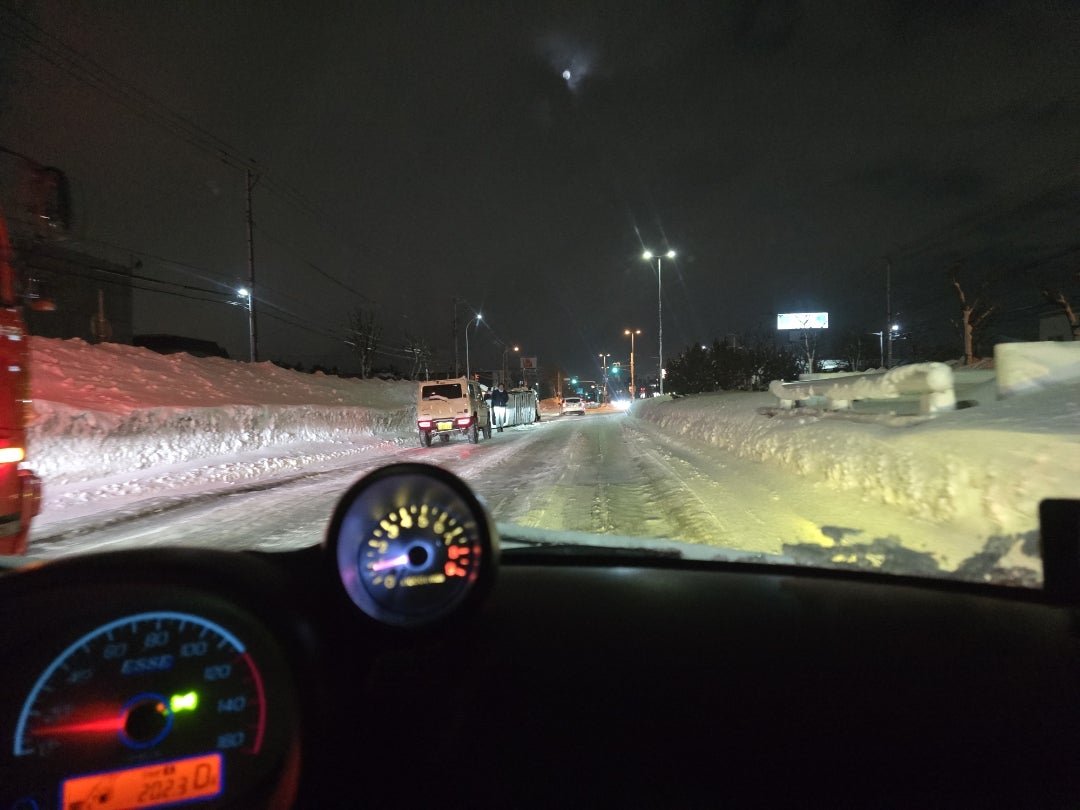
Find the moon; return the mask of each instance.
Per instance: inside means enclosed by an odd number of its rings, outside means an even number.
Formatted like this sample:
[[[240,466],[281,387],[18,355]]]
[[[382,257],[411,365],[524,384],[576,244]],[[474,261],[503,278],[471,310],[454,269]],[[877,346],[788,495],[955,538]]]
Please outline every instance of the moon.
[[[564,70],[561,75],[565,81],[570,82],[572,78],[572,74],[570,70]]]

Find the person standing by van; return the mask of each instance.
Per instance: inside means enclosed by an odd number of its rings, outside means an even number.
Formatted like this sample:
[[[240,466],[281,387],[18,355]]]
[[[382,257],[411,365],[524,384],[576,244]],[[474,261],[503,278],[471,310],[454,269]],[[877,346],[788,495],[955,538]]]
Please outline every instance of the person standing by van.
[[[506,412],[509,399],[509,395],[505,390],[504,385],[500,383],[495,391],[491,394],[491,403],[493,411],[495,424],[498,432],[503,432],[503,428],[506,420]]]

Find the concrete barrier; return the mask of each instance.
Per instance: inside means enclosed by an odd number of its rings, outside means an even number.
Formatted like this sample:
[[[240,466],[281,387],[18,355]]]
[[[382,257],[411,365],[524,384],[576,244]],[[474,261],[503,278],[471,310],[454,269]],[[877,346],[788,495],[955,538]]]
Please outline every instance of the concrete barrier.
[[[892,399],[908,395],[919,395],[921,413],[933,413],[955,409],[956,403],[953,369],[942,363],[925,363],[898,367],[885,372],[867,372],[859,374],[845,374],[832,379],[815,379],[796,382],[773,381],[768,389],[780,402],[780,408],[793,408],[798,403],[819,405],[829,410],[850,409],[853,401],[872,399]]]

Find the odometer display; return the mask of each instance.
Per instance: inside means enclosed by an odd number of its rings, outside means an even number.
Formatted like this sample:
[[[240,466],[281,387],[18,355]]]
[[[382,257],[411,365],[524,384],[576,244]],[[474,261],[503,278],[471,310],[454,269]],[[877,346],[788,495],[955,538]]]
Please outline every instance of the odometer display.
[[[142,779],[147,791],[127,807],[150,807],[213,796],[220,791],[206,782],[208,757],[218,757],[214,780],[223,779],[221,754],[257,755],[262,747],[266,726],[266,702],[261,674],[241,639],[219,624],[191,613],[157,611],[131,615],[102,625],[78,638],[53,660],[37,680],[24,703],[17,722],[13,753],[17,759],[37,761],[34,768],[64,773],[64,793],[82,787],[87,774],[98,774],[101,785],[111,780],[130,787]],[[156,782],[145,775],[147,768],[187,768],[180,778],[168,785],[168,776]],[[85,806],[112,807],[105,794]],[[168,796],[182,787],[185,795]]]
[[[221,793],[223,782],[223,762],[220,753],[134,767],[118,771],[98,773],[67,779],[63,784],[61,796],[63,808],[92,808],[96,810],[139,810],[180,802],[213,798]]]

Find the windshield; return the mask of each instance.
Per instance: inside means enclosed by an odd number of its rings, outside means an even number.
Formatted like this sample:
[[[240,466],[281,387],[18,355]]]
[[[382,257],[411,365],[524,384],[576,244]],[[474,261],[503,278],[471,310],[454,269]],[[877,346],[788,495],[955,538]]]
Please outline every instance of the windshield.
[[[484,498],[509,549],[588,549],[777,562],[1039,587],[1038,506],[1043,498],[1080,497],[1080,282],[1077,247],[1080,20],[1071,4],[856,2],[827,9],[799,2],[578,4],[464,5],[75,4],[37,0],[0,4],[0,204],[11,247],[1,282],[14,284],[23,306],[7,311],[2,413],[33,400],[5,446],[6,504],[21,498],[16,466],[42,479],[41,514],[0,516],[14,538],[29,519],[28,559],[176,543],[224,548],[291,549],[320,543],[335,500],[361,473],[394,461],[431,462],[456,472]],[[477,408],[417,411],[421,400],[459,399],[462,384],[467,379],[493,394]]]

